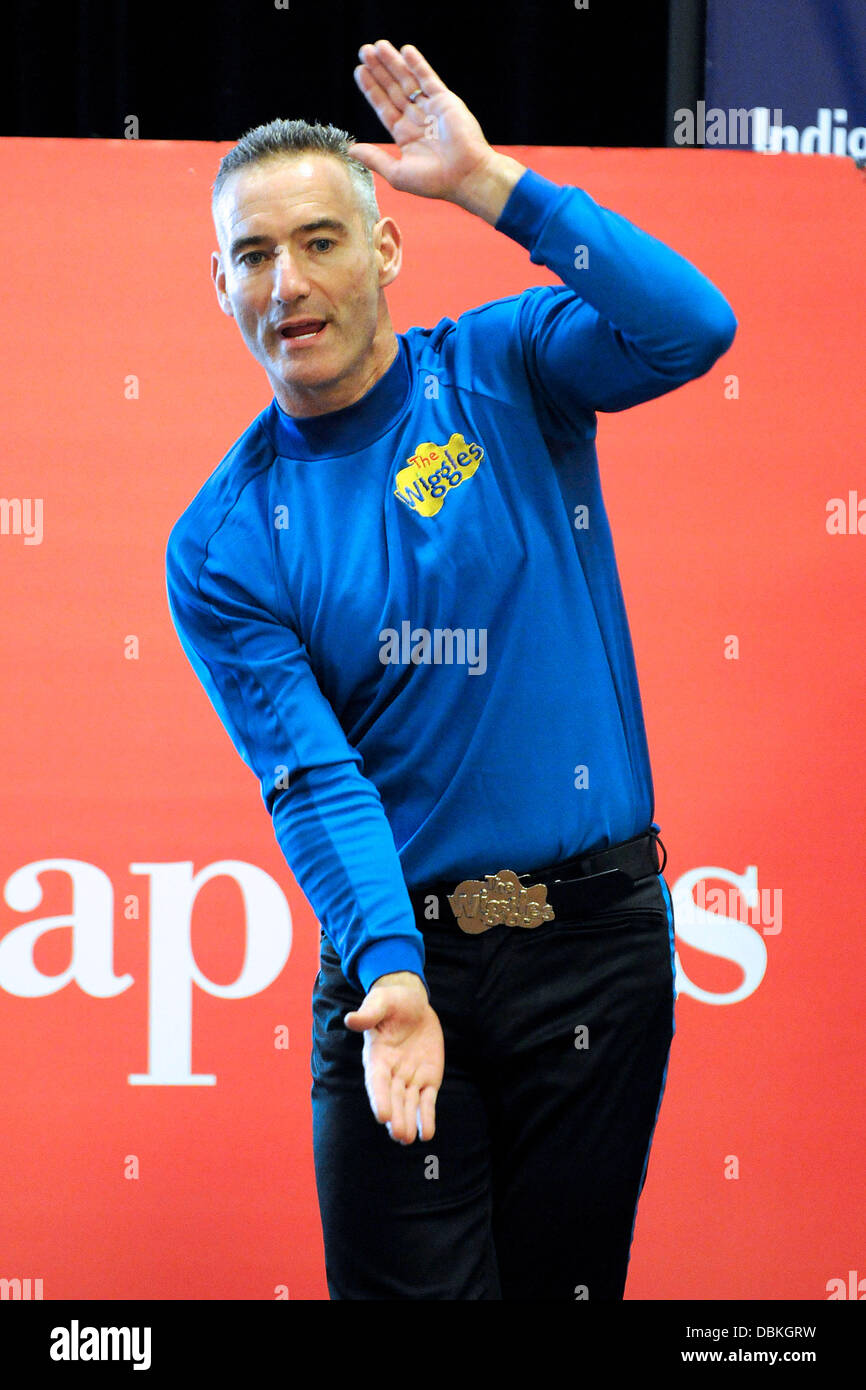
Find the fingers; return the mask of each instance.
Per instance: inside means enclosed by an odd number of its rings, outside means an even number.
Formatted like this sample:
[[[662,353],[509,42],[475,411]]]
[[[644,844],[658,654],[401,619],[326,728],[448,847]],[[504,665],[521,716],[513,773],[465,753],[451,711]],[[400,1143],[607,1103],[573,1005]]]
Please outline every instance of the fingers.
[[[374,1116],[379,1123],[388,1125],[390,1130],[390,1123],[392,1119],[392,1079],[389,1071],[385,1066],[368,1063],[365,1067],[365,1083],[368,1096]]]
[[[418,1117],[419,1091],[417,1085],[406,1086],[404,1094],[404,1128],[403,1139],[407,1144],[415,1141],[418,1137]]]
[[[395,127],[405,112],[402,105],[398,108],[389,93],[387,80],[380,81],[376,73],[376,67],[368,63],[367,65],[359,65],[354,70],[355,80],[365,97],[389,132],[393,135]],[[360,52],[364,54],[364,47]]]
[[[387,154],[371,144],[365,143],[352,143],[350,151],[351,155],[373,172],[391,182],[392,175],[399,166],[400,160],[395,156]]]
[[[389,1135],[396,1142],[409,1145],[417,1139],[428,1141],[433,1138],[435,1131],[435,1109],[437,1088],[429,1085],[421,1086],[414,1082],[407,1082],[397,1074],[390,1075],[384,1069],[377,1071],[371,1070],[368,1076],[367,1089],[374,1115],[379,1123],[385,1124]]]
[[[421,87],[426,96],[431,97],[446,92],[448,88],[414,45],[404,45],[400,52],[413,77],[414,87]]]
[[[428,1141],[433,1138],[435,1131],[435,1108],[437,1095],[436,1088],[431,1086],[426,1086],[421,1090],[418,1116],[419,1120],[419,1137],[424,1141]]]
[[[416,1134],[415,1112],[418,1104],[418,1088],[408,1084],[396,1073],[391,1079],[391,1115],[388,1131],[394,1141],[408,1144],[412,1142]]]
[[[377,1040],[375,1031],[368,1031],[365,1036],[363,1064],[366,1090],[373,1114],[378,1123],[386,1125],[389,1134],[395,1141],[408,1143],[414,1139],[417,1131],[418,1086],[411,1082],[406,1082],[387,1055],[377,1055]]]
[[[377,1026],[389,1011],[391,1004],[380,991],[378,997],[367,996],[357,1010],[351,1011],[344,1015],[343,1021],[346,1026],[354,1031],[364,1031]]]
[[[365,1084],[372,1111],[378,1123],[385,1125],[390,1137],[396,1142],[411,1143],[418,1134],[419,1091],[417,1086],[406,1083],[397,1073],[391,1074],[386,1065],[373,1063],[367,1060]]]
[[[428,1086],[420,1089],[417,1085],[396,1085],[392,1081],[391,1096],[391,1121],[386,1125],[390,1137],[396,1142],[411,1144],[417,1139],[429,1141],[435,1133],[435,1110],[436,1090]]]
[[[425,119],[423,108],[408,101],[409,97],[420,87],[425,97],[431,97],[449,90],[415,47],[406,44],[400,52],[388,40],[381,40],[374,44],[364,44],[358,52],[363,64],[355,69],[355,80],[385,125],[391,130],[401,117],[408,116],[415,124],[423,124]]]

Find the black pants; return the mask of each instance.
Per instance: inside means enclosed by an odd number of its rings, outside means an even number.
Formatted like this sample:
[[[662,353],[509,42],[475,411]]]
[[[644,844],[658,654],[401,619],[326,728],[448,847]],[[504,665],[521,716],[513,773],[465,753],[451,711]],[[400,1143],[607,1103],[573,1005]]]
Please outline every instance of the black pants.
[[[531,929],[501,925],[474,936],[425,925],[426,981],[444,1033],[445,1065],[433,1139],[400,1146],[373,1117],[364,1084],[361,1034],[348,1030],[341,1020],[364,996],[345,980],[334,949],[323,933],[313,999],[312,1091],[314,1156],[331,1300],[620,1300],[623,1296],[635,1217],[665,1081],[675,1019],[673,911],[667,884],[659,873],[640,881],[624,899],[578,920],[548,922]]]

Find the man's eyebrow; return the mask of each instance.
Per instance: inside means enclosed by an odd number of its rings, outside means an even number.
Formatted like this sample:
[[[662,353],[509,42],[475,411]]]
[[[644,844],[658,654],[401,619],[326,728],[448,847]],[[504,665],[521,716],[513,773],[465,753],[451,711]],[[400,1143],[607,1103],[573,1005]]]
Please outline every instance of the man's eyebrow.
[[[332,230],[345,235],[348,231],[347,226],[337,218],[323,217],[301,225],[294,229],[293,235],[325,229]],[[232,242],[229,253],[232,260],[243,250],[269,242],[273,238],[259,234],[241,237]]]

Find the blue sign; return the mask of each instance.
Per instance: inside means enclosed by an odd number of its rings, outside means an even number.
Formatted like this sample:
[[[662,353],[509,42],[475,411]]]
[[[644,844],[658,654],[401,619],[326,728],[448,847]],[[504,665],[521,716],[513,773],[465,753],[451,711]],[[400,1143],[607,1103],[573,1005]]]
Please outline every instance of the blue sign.
[[[674,113],[674,143],[848,156],[860,161],[866,159],[866,2],[860,0],[707,0],[706,47],[706,99],[692,111],[681,109]]]

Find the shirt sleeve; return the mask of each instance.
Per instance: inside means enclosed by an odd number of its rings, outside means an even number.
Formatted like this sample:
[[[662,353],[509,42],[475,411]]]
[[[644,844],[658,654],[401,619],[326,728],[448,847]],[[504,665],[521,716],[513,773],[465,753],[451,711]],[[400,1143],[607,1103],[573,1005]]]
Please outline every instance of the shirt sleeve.
[[[377,788],[363,773],[363,756],[349,743],[312,670],[306,649],[293,629],[277,617],[266,596],[253,594],[225,564],[229,547],[209,555],[190,536],[182,518],[172,531],[165,556],[169,610],[183,649],[240,756],[257,776],[280,848],[324,930],[340,957],[344,975],[366,992],[378,976],[400,970],[416,972],[425,984],[423,935],[417,927],[394,840]],[[242,561],[248,574],[259,573],[248,553]]]
[[[560,185],[528,169],[516,183],[495,227],[524,246],[534,263],[545,265],[561,278],[563,285],[540,287],[522,297],[519,328],[528,370],[534,385],[573,423],[585,423],[587,412],[621,410],[661,395],[708,371],[733,342],[738,322],[722,293],[688,260],[617,213],[602,207],[580,188]]]

